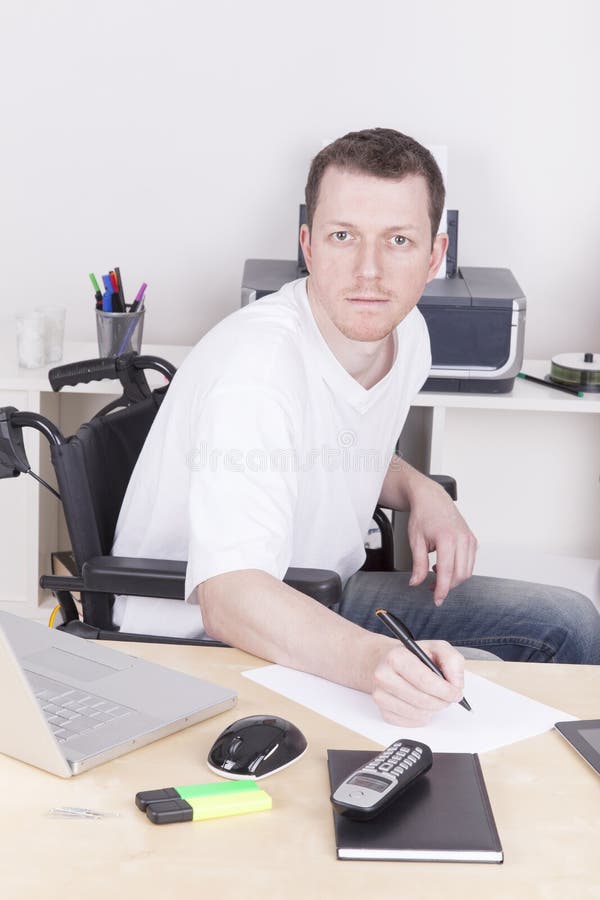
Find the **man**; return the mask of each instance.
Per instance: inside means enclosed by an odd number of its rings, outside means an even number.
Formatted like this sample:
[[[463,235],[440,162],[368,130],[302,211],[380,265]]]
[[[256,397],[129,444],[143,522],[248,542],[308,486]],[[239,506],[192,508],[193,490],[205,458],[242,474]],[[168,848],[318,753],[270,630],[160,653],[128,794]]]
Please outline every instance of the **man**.
[[[443,260],[448,238],[437,232],[444,201],[443,181],[432,155],[415,141],[390,129],[378,129],[348,134],[317,154],[307,182],[307,223],[300,236],[310,275],[226,318],[200,341],[178,372],[157,417],[129,485],[117,529],[114,553],[130,556],[187,559],[186,604],[137,598],[117,599],[114,621],[127,631],[209,635],[275,662],[302,669],[371,693],[387,721],[416,726],[462,696],[463,657],[451,644],[487,649],[509,659],[600,662],[600,617],[587,599],[568,591],[472,576],[477,540],[443,490],[393,454],[411,401],[426,378],[431,363],[427,328],[415,305]],[[366,532],[376,504],[409,511],[409,540],[414,560],[412,574],[361,572]],[[290,565],[335,569],[345,588],[338,612],[329,610],[280,581]],[[408,624],[447,677],[441,680],[383,630],[374,612],[380,604],[395,612]],[[429,576],[428,552],[436,550],[436,576]]]

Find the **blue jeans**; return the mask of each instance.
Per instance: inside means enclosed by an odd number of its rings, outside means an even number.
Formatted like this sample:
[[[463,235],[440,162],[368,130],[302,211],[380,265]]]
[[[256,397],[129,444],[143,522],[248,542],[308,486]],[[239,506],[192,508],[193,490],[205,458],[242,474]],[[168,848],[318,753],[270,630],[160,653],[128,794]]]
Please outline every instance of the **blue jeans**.
[[[432,575],[420,586],[408,587],[409,574],[397,572],[367,572],[359,571],[347,581],[338,609],[342,616],[374,632],[390,634],[374,613],[381,606],[393,612],[406,623],[417,639],[442,639],[458,647],[471,647],[490,651],[505,660],[513,661],[600,664],[600,615],[590,600],[574,591],[521,581],[480,576],[474,576],[451,591],[441,607],[434,606],[431,589]]]

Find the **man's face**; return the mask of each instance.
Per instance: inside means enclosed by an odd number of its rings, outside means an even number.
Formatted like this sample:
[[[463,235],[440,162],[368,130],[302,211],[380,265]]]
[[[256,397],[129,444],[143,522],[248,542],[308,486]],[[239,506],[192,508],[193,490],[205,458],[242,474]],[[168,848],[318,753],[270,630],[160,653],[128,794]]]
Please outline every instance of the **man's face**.
[[[303,225],[300,237],[309,272],[309,297],[346,338],[359,341],[378,341],[390,334],[418,302],[426,285],[437,273],[447,247],[447,235],[437,235],[432,248],[427,185],[423,176],[411,175],[396,181],[330,167],[323,175],[311,232]]]

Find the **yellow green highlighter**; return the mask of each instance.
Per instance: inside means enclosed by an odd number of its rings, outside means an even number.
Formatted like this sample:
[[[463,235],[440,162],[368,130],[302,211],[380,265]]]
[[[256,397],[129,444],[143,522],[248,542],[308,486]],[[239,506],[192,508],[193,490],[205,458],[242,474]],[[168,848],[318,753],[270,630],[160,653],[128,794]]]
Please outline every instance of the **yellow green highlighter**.
[[[272,798],[252,779],[226,782],[191,785],[139,792],[135,799],[136,804],[154,824],[166,824],[178,822],[199,821],[220,817],[238,815],[272,809]]]

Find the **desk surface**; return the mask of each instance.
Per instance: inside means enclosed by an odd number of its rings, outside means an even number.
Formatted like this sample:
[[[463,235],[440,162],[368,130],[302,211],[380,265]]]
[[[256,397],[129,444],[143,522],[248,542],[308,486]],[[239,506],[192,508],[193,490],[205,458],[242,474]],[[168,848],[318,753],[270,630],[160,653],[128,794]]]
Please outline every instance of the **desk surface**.
[[[6,757],[0,757],[0,787],[3,800],[0,863],[2,896],[16,900],[65,897],[72,890],[89,900],[111,897],[145,897],[198,896],[228,900],[281,897],[287,900],[383,897],[387,890],[393,896],[471,900],[595,898],[600,897],[598,838],[600,822],[600,779],[554,731],[480,756],[505,855],[504,865],[336,861],[326,766],[326,747],[376,749],[370,741],[241,677],[240,672],[261,662],[236,650],[150,645],[127,645],[130,651],[235,688],[240,694],[237,708],[65,782]],[[281,714],[295,722],[309,738],[309,751],[296,765],[262,782],[274,800],[271,812],[199,823],[155,827],[134,807],[135,791],[217,779],[203,765],[215,736],[233,719],[255,713]],[[469,669],[583,718],[600,716],[600,667],[470,662]],[[119,817],[96,821],[51,819],[45,815],[49,807],[72,805],[121,813]]]

